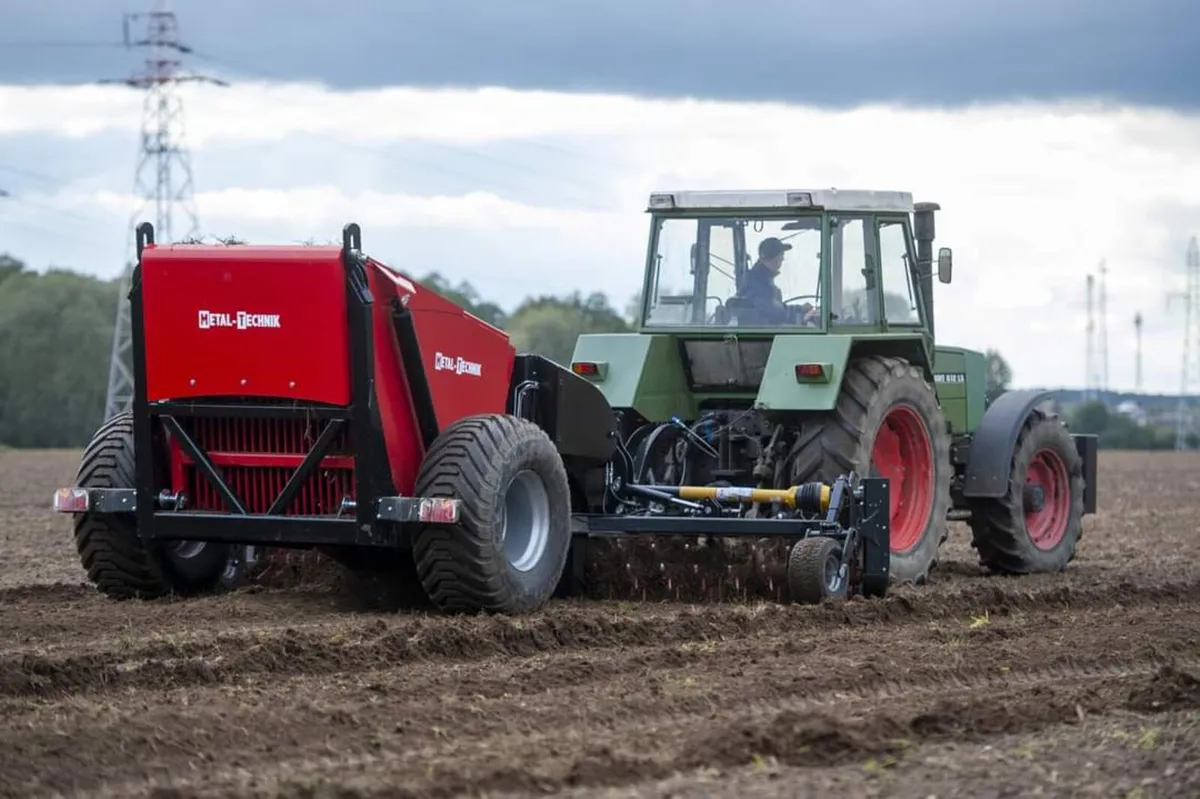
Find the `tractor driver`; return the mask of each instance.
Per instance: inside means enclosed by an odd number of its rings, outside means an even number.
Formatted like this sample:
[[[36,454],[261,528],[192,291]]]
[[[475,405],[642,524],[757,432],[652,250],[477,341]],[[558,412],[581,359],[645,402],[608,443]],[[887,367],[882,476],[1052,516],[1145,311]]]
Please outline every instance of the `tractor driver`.
[[[758,259],[747,273],[740,297],[752,303],[754,319],[751,324],[773,325],[791,322],[791,311],[783,303],[782,290],[774,283],[782,267],[786,252],[792,249],[792,245],[783,242],[777,237],[767,237],[760,242],[758,248]],[[819,315],[819,310],[808,304],[803,310],[802,323],[807,323]]]

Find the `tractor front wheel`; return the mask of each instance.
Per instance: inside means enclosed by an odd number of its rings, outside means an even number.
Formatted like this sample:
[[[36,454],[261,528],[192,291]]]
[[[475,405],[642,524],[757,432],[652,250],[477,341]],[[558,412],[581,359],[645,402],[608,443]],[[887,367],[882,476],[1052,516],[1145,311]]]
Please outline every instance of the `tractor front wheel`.
[[[950,435],[935,392],[920,368],[902,358],[869,355],[848,362],[835,411],[803,422],[791,455],[791,484],[818,481],[828,483],[853,470],[860,475],[889,478],[890,520],[890,580],[899,583],[922,583],[936,562],[939,548],[948,535],[947,515],[951,504]]]
[[[197,541],[145,542],[137,533],[135,515],[124,513],[110,514],[84,513],[75,516],[74,539],[83,566],[90,580],[105,594],[115,599],[156,598],[170,594],[191,595],[234,586],[245,578],[247,560],[253,557],[253,550]],[[131,488],[135,487],[133,423],[131,414],[127,412],[112,417],[96,432],[83,454],[75,485],[93,488]]]
[[[556,447],[544,431],[530,422],[508,415],[482,415],[463,418],[448,426],[429,449],[417,480],[415,495],[425,497],[453,497],[461,500],[460,521],[455,525],[427,525],[414,537],[413,548],[419,578],[432,603],[446,612],[486,611],[514,614],[535,611],[552,595],[563,573],[571,540],[570,522],[571,502],[566,472]]]
[[[1035,411],[1025,423],[1013,453],[1008,490],[1003,498],[974,500],[969,524],[981,564],[992,571],[1021,574],[1062,571],[1074,557],[1082,525],[1084,484],[1083,465],[1071,436],[1059,419]]]

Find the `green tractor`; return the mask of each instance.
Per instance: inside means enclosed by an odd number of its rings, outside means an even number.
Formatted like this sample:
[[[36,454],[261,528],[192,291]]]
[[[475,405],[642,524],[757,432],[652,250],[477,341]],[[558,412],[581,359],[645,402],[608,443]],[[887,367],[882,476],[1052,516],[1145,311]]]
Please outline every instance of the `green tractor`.
[[[638,332],[579,336],[571,370],[596,384],[617,414],[620,437],[632,459],[632,481],[658,485],[752,486],[776,490],[812,482],[831,483],[848,472],[889,479],[890,582],[922,583],[935,565],[951,519],[967,521],[982,565],[993,571],[1020,574],[1063,570],[1075,555],[1083,515],[1096,512],[1096,437],[1071,434],[1048,406],[1048,392],[1011,391],[988,403],[984,353],[935,344],[933,273],[943,284],[952,281],[952,253],[945,247],[933,255],[935,203],[914,203],[909,192],[827,190],[793,191],[677,191],[650,195],[651,226]]]

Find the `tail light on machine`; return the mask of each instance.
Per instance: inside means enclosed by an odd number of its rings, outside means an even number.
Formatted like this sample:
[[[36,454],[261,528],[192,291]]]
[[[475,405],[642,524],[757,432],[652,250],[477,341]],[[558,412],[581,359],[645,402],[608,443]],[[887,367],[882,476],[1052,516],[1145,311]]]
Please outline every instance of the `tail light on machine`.
[[[798,382],[805,383],[823,383],[829,381],[832,370],[832,364],[828,363],[802,363],[795,365],[795,375]]]
[[[571,369],[574,374],[590,379],[599,381],[605,378],[607,371],[607,363],[594,361],[579,361],[571,363]]]

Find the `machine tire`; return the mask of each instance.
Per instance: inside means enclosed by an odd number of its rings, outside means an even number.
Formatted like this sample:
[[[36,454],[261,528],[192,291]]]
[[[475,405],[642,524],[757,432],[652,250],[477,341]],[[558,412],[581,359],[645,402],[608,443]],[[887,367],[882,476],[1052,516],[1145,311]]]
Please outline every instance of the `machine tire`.
[[[863,476],[891,476],[890,580],[895,583],[923,583],[937,562],[938,550],[949,534],[947,516],[951,503],[950,489],[952,473],[950,458],[951,437],[933,386],[926,379],[922,370],[905,359],[885,356],[864,356],[848,362],[834,412],[803,421],[790,457],[791,484],[815,481],[830,483],[852,470]],[[917,452],[919,463],[915,470],[925,474],[924,482],[904,486],[894,473],[881,475],[873,458],[877,442],[878,433],[894,417],[899,429],[911,438],[919,436]],[[922,514],[919,508],[907,516],[899,500],[906,496],[928,509]]]
[[[1025,421],[1013,452],[1008,491],[1004,497],[973,500],[969,525],[981,565],[994,572],[1024,574],[1062,571],[1075,556],[1078,541],[1082,534],[1083,498],[1085,486],[1082,460],[1067,429],[1058,418],[1035,410]],[[1029,514],[1025,510],[1026,484],[1040,484],[1049,495],[1042,510]]]
[[[133,514],[106,514],[84,513],[75,515],[74,539],[84,570],[101,592],[114,599],[152,599],[172,594],[186,596],[232,587],[244,577],[245,553],[235,557],[233,546],[199,542],[181,542],[193,551],[183,557],[168,544],[143,542],[136,531],[136,520]],[[103,488],[131,488],[135,486],[133,424],[132,414],[125,412],[112,417],[97,430],[84,452],[76,479],[76,486]]]
[[[448,426],[428,450],[416,482],[415,495],[423,497],[452,497],[462,500],[460,520],[457,525],[433,524],[424,526],[414,537],[413,548],[419,578],[430,600],[443,612],[488,612],[519,614],[535,611],[551,597],[563,574],[571,540],[571,498],[566,471],[556,447],[546,433],[534,424],[510,415],[478,415],[461,419]],[[541,539],[540,550],[520,569],[506,550],[506,543],[517,541],[506,528],[509,517],[520,518],[519,507],[507,504],[510,489],[527,492],[531,512],[529,540]],[[537,547],[525,546],[526,553]]]
[[[799,540],[793,547],[789,556],[786,573],[789,592],[793,602],[804,604],[818,604],[826,598],[843,598],[847,595],[848,580],[837,577],[841,559],[841,547],[837,540],[824,536],[816,536]]]

